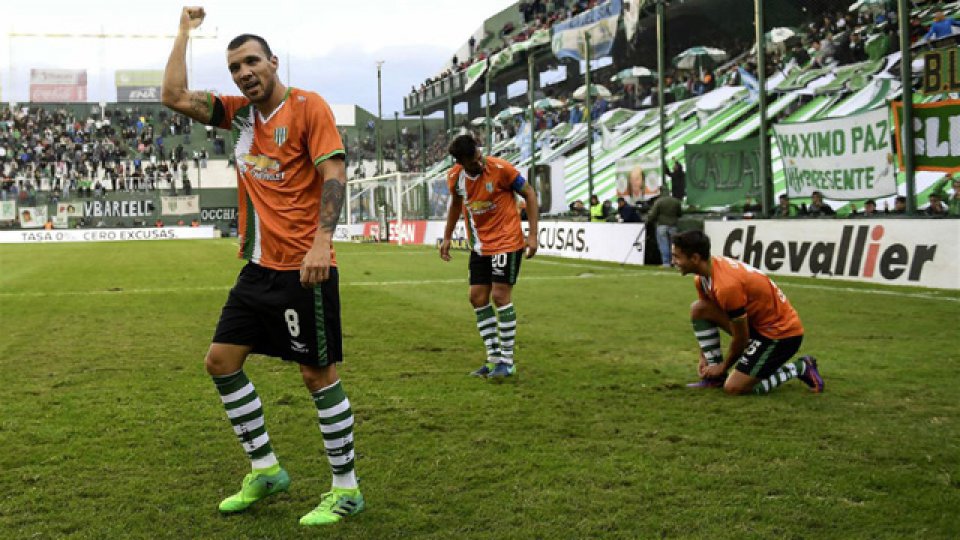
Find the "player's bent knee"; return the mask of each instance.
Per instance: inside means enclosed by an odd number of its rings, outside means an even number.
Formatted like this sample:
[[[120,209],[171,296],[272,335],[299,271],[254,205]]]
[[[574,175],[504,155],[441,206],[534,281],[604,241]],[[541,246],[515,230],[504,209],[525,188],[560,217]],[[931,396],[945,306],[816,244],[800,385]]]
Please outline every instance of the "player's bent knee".
[[[729,379],[724,385],[723,390],[727,395],[742,395],[750,393],[752,390],[752,385],[745,386],[741,384],[732,383]]]
[[[246,348],[235,346],[226,346],[218,344],[212,344],[209,349],[204,359],[205,370],[212,376],[219,376],[232,374],[242,369],[243,363],[247,353]]]
[[[308,366],[300,364],[300,370],[304,383],[309,391],[313,392],[329,386],[337,382],[340,379],[334,364],[320,367]]]
[[[690,308],[691,319],[708,319],[712,311],[712,306],[707,302],[699,299],[692,302]]]
[[[492,296],[494,304],[498,307],[502,307],[510,304],[512,300],[510,290],[503,291],[499,291],[495,289]]]

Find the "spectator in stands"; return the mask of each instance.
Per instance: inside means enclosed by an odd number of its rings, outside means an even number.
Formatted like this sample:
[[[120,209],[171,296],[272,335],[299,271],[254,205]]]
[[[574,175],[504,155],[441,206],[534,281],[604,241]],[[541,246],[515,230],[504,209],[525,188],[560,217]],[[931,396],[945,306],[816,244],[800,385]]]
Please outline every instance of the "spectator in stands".
[[[590,196],[590,222],[601,222],[605,221],[603,206],[599,199],[597,195],[594,194]]]
[[[923,210],[924,214],[931,217],[944,217],[948,215],[949,207],[943,200],[943,194],[939,191],[934,191],[929,194],[928,199],[928,205]]]
[[[778,201],[778,206],[774,209],[773,216],[775,218],[780,218],[795,217],[799,214],[799,210],[797,206],[791,203],[787,194],[780,194]]]
[[[867,57],[860,35],[854,32],[848,38],[844,38],[836,50],[836,59],[840,65],[850,64],[865,61]]]
[[[814,191],[811,196],[811,203],[807,209],[807,215],[814,217],[829,216],[835,215],[835,211],[823,201],[822,193],[818,191]]]
[[[578,199],[569,205],[569,210],[573,216],[584,216],[588,215],[587,209],[586,209],[582,200]]]
[[[907,201],[906,196],[896,196],[894,203],[894,208],[892,211],[893,214],[906,214],[907,206]]]
[[[953,193],[951,197],[949,198],[947,203],[949,207],[949,215],[957,217],[960,216],[960,178],[954,178],[952,182]]]
[[[618,211],[618,221],[626,223],[640,222],[641,220],[638,212],[635,206],[628,204],[626,200],[622,197],[618,197],[617,201]]]
[[[678,232],[677,226],[682,213],[681,202],[667,193],[657,198],[647,216],[647,222],[656,225],[656,236],[661,258],[661,264],[665,267],[671,267],[671,237]]]
[[[880,217],[880,212],[877,212],[877,201],[871,199],[867,199],[863,204],[863,212],[858,213],[856,212],[850,215],[855,215],[861,217]]]
[[[960,21],[957,21],[951,17],[946,17],[944,11],[939,11],[934,16],[934,20],[928,32],[922,38],[923,41],[928,41],[932,39],[938,39],[952,35],[954,32],[952,27],[956,27],[960,28]]]
[[[674,161],[672,170],[667,170],[666,165],[664,168],[671,181],[671,195],[675,198],[682,201],[685,196],[685,172],[679,161],[675,159]]]
[[[602,215],[604,221],[617,221],[617,213],[614,209],[614,204],[613,199],[609,199],[602,202]]]

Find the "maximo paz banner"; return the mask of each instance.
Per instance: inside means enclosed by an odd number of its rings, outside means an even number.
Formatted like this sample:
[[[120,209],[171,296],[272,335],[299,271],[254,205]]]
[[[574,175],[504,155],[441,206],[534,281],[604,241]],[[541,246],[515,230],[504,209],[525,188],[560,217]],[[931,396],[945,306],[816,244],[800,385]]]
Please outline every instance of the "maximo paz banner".
[[[815,191],[821,191],[827,198],[845,200],[881,197],[896,194],[896,174],[890,140],[890,130],[887,108],[882,108],[857,115],[811,123],[777,124],[773,126],[781,153],[787,181],[787,190],[790,195],[809,196]]]

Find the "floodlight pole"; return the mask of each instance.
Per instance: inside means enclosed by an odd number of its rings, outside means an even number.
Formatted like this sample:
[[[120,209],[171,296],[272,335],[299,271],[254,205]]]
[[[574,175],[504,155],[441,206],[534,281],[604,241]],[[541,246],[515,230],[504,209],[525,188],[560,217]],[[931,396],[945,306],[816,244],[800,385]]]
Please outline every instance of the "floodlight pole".
[[[759,105],[759,153],[760,169],[758,177],[761,188],[761,205],[763,217],[771,216],[773,199],[772,186],[772,178],[767,174],[770,169],[770,157],[768,132],[766,80],[765,27],[764,0],[755,0],[755,24],[757,59],[757,77],[759,89],[758,101]]]
[[[395,165],[396,171],[394,172],[400,173],[401,139],[399,121],[399,112],[395,110],[395,136],[396,140],[395,161]]]
[[[447,111],[450,134],[450,139],[452,139],[455,122],[453,98],[453,85],[454,75],[453,70],[457,68],[455,65],[448,76],[447,93]]]
[[[666,59],[665,58],[665,9],[663,0],[658,0],[656,6],[657,28],[657,52],[658,74],[658,103],[659,111],[658,115],[659,125],[659,153],[661,185],[665,185],[666,173],[666,141],[667,135],[665,123],[665,90],[664,86]]]
[[[490,100],[489,96],[490,92],[490,79],[491,75],[490,66],[490,60],[489,56],[485,60],[487,64],[487,68],[484,75],[485,87],[485,92],[484,96],[485,104],[485,115],[486,137],[486,154],[488,155],[492,154],[492,148],[493,144],[492,139],[492,120],[490,110]]]
[[[898,0],[901,59],[901,77],[903,106],[902,108],[901,149],[904,167],[906,195],[907,199],[907,214],[913,214],[917,211],[914,163],[913,99],[912,76],[912,59],[909,36],[909,29],[910,8],[908,0]]]
[[[535,191],[537,188],[535,177],[536,157],[536,143],[535,139],[536,125],[534,79],[534,70],[535,56],[533,50],[529,49],[527,54],[528,66],[528,89],[529,109],[530,123],[529,121],[530,137],[530,150],[531,156],[528,176],[528,180]]]
[[[376,174],[381,175],[384,173],[382,147],[382,132],[381,128],[382,120],[382,66],[385,62],[381,60],[376,62],[377,70],[378,98],[378,114],[376,128],[376,143],[377,165],[378,170]]]
[[[423,101],[421,94],[420,108],[419,112],[420,116],[419,134],[420,142],[420,166],[422,186],[422,196],[423,216],[424,220],[429,219],[429,195],[428,193],[429,185],[426,178],[426,154],[425,133]]]
[[[590,34],[588,29],[584,34],[585,40],[585,87],[586,91],[585,100],[585,114],[587,139],[588,173],[588,203],[594,192],[593,169],[593,155],[592,148],[593,140],[591,110],[591,84],[590,61],[592,54],[590,43]]]
[[[426,173],[426,159],[425,128],[423,98],[421,94],[420,99],[419,117],[420,121],[419,129],[420,147],[420,169],[422,173]]]

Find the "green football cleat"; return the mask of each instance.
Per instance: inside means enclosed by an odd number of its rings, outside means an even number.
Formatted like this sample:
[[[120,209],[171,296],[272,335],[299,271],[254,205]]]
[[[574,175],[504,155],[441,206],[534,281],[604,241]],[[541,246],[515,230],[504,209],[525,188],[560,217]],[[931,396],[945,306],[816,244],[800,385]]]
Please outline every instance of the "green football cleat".
[[[364,510],[365,506],[364,499],[359,489],[348,489],[333,487],[330,492],[323,494],[320,504],[313,510],[301,518],[299,523],[306,526],[331,524],[341,521],[344,517],[352,516]]]
[[[277,472],[271,475],[261,471],[250,472],[243,479],[241,491],[223,500],[219,506],[219,511],[223,513],[234,513],[243,511],[258,501],[271,495],[289,490],[290,478],[287,472],[277,464]]]

